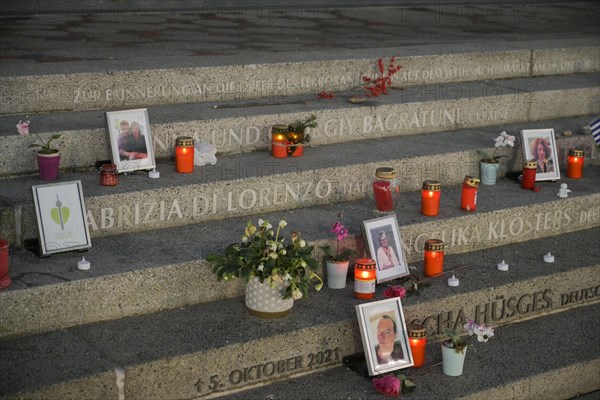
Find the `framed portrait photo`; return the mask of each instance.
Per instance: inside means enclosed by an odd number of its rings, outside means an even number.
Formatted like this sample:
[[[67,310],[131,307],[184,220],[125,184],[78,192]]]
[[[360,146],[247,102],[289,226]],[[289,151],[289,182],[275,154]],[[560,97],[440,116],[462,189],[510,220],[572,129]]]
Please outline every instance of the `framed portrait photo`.
[[[368,369],[371,376],[413,366],[414,362],[408,340],[408,336],[400,297],[378,301],[356,305],[357,316]]]
[[[136,109],[111,112],[106,113],[111,145],[113,163],[117,165],[118,172],[129,172],[139,170],[146,170],[155,168],[155,160],[152,145],[152,138],[148,116],[147,109]]]
[[[555,180],[560,179],[560,172],[558,160],[558,154],[555,140],[554,129],[532,129],[530,130],[522,130],[522,137],[524,160],[529,161],[533,160],[537,161],[536,181]]]
[[[376,261],[377,269],[377,283],[382,282],[409,275],[409,271],[405,257],[396,216],[396,214],[391,215],[365,221],[363,221],[363,236],[366,242],[365,245],[368,249],[370,257]]]
[[[58,183],[32,186],[35,207],[39,230],[42,255],[48,255],[56,253],[90,248],[91,244],[88,227],[86,221],[86,211],[83,197],[81,181],[73,181]]]

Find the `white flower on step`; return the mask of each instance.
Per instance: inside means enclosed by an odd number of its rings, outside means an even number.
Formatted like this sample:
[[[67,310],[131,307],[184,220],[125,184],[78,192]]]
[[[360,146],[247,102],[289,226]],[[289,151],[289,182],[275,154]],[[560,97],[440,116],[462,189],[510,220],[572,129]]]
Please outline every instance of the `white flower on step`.
[[[306,246],[306,242],[304,240],[300,240],[299,243],[300,247],[302,248]]]
[[[287,253],[288,252],[284,249],[283,248],[280,252],[281,255],[286,255]]]
[[[261,226],[262,227],[265,221],[263,219],[259,219],[258,222],[258,226]]]
[[[241,240],[242,243],[246,243],[248,241],[248,237],[247,236],[243,236]]]
[[[284,277],[284,279],[286,282],[292,280],[292,278],[290,274],[288,273],[286,273]]]
[[[264,264],[261,263],[257,268],[257,271],[264,271]]]
[[[474,320],[469,320],[468,319],[467,324],[463,325],[463,328],[468,331],[470,337],[471,336],[474,334],[475,327],[479,326],[477,324],[476,325]]]
[[[278,257],[277,253],[273,252],[270,252],[269,255],[269,257],[273,259],[277,259]]]
[[[298,300],[302,298],[303,296],[302,292],[300,290],[296,289],[292,291],[292,297],[294,300]]]
[[[500,133],[500,135],[495,140],[495,147],[502,147],[507,146],[514,147],[515,137],[511,135],[509,135],[504,131]]]
[[[494,336],[493,328],[482,325],[480,326],[476,325],[474,331],[474,332],[477,336],[478,340],[478,342],[487,342],[490,338]]]
[[[281,220],[279,223],[279,227],[281,228],[285,228],[286,225],[287,227],[287,222],[285,220]]]

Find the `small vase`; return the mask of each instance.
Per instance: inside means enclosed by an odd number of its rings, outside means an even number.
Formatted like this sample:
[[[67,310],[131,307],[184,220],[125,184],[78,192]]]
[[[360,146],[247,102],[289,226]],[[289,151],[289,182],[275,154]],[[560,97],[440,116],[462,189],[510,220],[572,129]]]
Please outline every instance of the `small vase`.
[[[484,161],[480,161],[480,180],[482,184],[487,185],[493,185],[496,183],[499,167],[499,162],[493,163],[489,163]]]
[[[47,154],[37,152],[37,159],[40,177],[43,181],[52,181],[57,178],[60,160],[60,153],[58,152]]]
[[[283,281],[277,284],[272,288],[266,278],[262,284],[258,277],[252,277],[246,286],[245,299],[246,306],[252,314],[262,318],[271,319],[284,317],[290,312],[293,306],[294,302],[293,298],[287,299],[282,299],[287,285]]]
[[[334,289],[344,289],[346,284],[346,280],[349,266],[349,261],[326,261],[327,277],[327,284],[329,288]]]
[[[467,346],[463,349],[462,353],[457,353],[454,348],[447,347],[442,343],[443,373],[449,376],[458,376],[462,375],[465,357],[466,356]]]

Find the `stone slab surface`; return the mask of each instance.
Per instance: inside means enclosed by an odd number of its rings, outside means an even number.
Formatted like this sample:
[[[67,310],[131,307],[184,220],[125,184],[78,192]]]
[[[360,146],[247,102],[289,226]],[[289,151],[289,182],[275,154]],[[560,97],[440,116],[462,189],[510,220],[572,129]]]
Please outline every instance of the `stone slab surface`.
[[[427,343],[427,363],[423,368],[403,370],[417,386],[412,393],[402,393],[402,397],[418,400],[477,399],[481,398],[502,400],[511,399],[596,399],[598,393],[592,393],[588,398],[583,394],[600,389],[598,377],[600,373],[598,330],[595,320],[600,310],[596,305],[495,329],[496,338],[486,343],[476,343],[477,352],[469,352],[466,358],[463,375],[459,377],[450,377],[443,374],[441,366],[436,364],[441,361],[441,352],[438,343]],[[331,400],[358,400],[381,399],[382,395],[374,391],[371,381],[342,366],[235,394],[220,396],[222,400],[286,400],[290,398],[309,400],[321,398],[324,391]],[[582,326],[576,334],[571,331],[572,326]],[[570,382],[564,386],[564,379]]]
[[[53,333],[2,340],[2,351],[6,352],[17,342],[26,349],[46,343],[46,335],[72,335],[79,342],[88,344],[93,354],[101,354],[111,365],[121,367],[125,372],[125,398],[190,398],[233,389],[237,389],[299,373],[340,365],[342,356],[358,352],[361,348],[354,306],[363,302],[353,298],[351,284],[343,290],[324,290],[319,293],[310,292],[308,299],[297,302],[292,313],[283,320],[271,321],[257,319],[245,311],[242,298],[238,298],[200,304],[170,311],[76,327]],[[512,245],[480,254],[475,253],[449,256],[445,266],[450,270],[470,264],[454,273],[461,278],[461,286],[452,289],[446,285],[445,276],[430,280],[432,286],[424,290],[420,296],[405,298],[403,302],[407,322],[424,321],[433,341],[445,326],[452,327],[470,317],[497,326],[538,317],[598,302],[600,290],[598,255],[596,238],[589,231],[562,235]],[[10,379],[12,368],[3,368],[1,383],[5,394],[31,388],[26,382],[15,382]],[[20,356],[21,370],[28,371],[35,365],[41,371],[53,359],[47,356],[33,360]],[[541,322],[538,334],[559,342],[565,336],[548,334],[562,328]],[[507,273],[497,271],[494,266],[500,256],[505,257],[510,252],[513,256],[507,260],[514,267]],[[576,343],[585,348],[586,357],[577,352],[570,355],[581,362],[599,357],[587,347],[595,342]],[[41,377],[40,381],[48,384],[79,379],[68,372],[58,378]],[[558,259],[550,265],[541,262],[542,250],[551,247]],[[79,359],[77,348],[66,348],[64,357]],[[555,360],[539,363],[547,366],[562,359],[557,354],[547,355]],[[383,299],[382,293],[385,285],[379,285],[375,299]],[[255,374],[259,364],[266,372],[262,377]],[[527,343],[540,342],[539,338],[521,338]],[[584,329],[598,329],[596,324],[588,324],[582,331],[591,334]],[[515,367],[499,362],[502,369],[510,370]],[[315,361],[319,352],[323,353],[321,361]],[[498,336],[486,349],[502,337]],[[553,369],[563,365],[561,360]],[[334,307],[337,313],[327,312]]]
[[[207,263],[203,261],[207,254],[222,251],[226,244],[239,240],[240,229],[250,217],[239,217],[217,222],[202,223],[180,227],[93,239],[93,246],[84,256],[92,262],[92,269],[84,272],[75,269],[80,253],[64,253],[41,259],[26,251],[15,251],[11,274],[15,283],[0,294],[0,302],[5,312],[0,316],[1,336],[40,331],[149,312],[244,294],[242,285],[217,283]],[[500,180],[494,187],[481,187],[477,213],[467,213],[459,209],[460,192],[458,187],[444,188],[441,214],[433,219],[420,215],[420,192],[409,192],[402,195],[402,203],[397,212],[402,243],[408,263],[421,263],[423,242],[429,238],[442,238],[447,244],[446,254],[469,253],[486,248],[491,251],[498,246],[592,228],[593,240],[599,240],[600,208],[597,180],[598,167],[586,170],[586,177],[578,181],[569,181],[572,198],[557,199],[558,183],[540,183],[541,192],[522,191],[515,182]],[[373,218],[371,198],[358,201],[259,215],[270,221],[286,220],[294,230],[299,230],[306,239],[318,246],[331,240],[329,229],[337,214],[343,210],[352,237],[344,244],[367,254],[361,232],[362,222]]]
[[[358,105],[348,103],[346,95],[334,100],[305,102],[312,99],[278,98],[273,102],[268,99],[252,102],[201,103],[147,107],[154,152],[157,159],[165,160],[174,158],[174,143],[178,136],[193,136],[196,141],[212,143],[220,154],[270,150],[270,126],[280,123],[290,123],[314,113],[317,117],[318,127],[311,130],[311,145],[317,145],[443,131],[455,129],[479,128],[585,115],[595,115],[600,106],[600,79],[598,74],[579,74],[568,76],[502,80],[490,82],[480,82],[422,85],[391,91],[389,95],[379,97]],[[61,152],[61,169],[88,168],[98,160],[112,159],[105,112],[114,110],[106,110],[43,115],[30,117],[32,131],[46,138],[57,132],[63,135],[56,143]],[[25,117],[12,115],[0,117],[0,145],[3,150],[0,160],[0,176],[36,172],[35,153],[26,147],[37,139],[33,136],[25,139],[16,133],[16,123]]]

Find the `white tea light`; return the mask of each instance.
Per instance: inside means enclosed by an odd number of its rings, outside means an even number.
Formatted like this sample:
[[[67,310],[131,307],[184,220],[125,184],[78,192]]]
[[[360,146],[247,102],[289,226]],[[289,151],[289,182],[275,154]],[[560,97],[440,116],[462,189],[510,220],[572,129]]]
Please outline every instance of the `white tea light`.
[[[448,279],[448,285],[452,287],[460,286],[459,285],[459,279],[454,276],[456,275],[452,275],[452,277]]]
[[[160,177],[160,172],[155,169],[154,169],[148,172],[149,179],[150,178],[156,179]]]
[[[543,260],[544,258],[544,262],[549,263],[553,263],[555,259],[555,257],[549,252],[548,254],[544,255]]]
[[[77,268],[80,270],[89,270],[91,266],[91,263],[88,261],[83,257],[82,256],[82,260],[79,261],[77,265]]]
[[[506,262],[505,264],[505,260],[502,260],[502,262],[497,264],[497,269],[501,271],[507,271],[509,270],[509,266]]]

